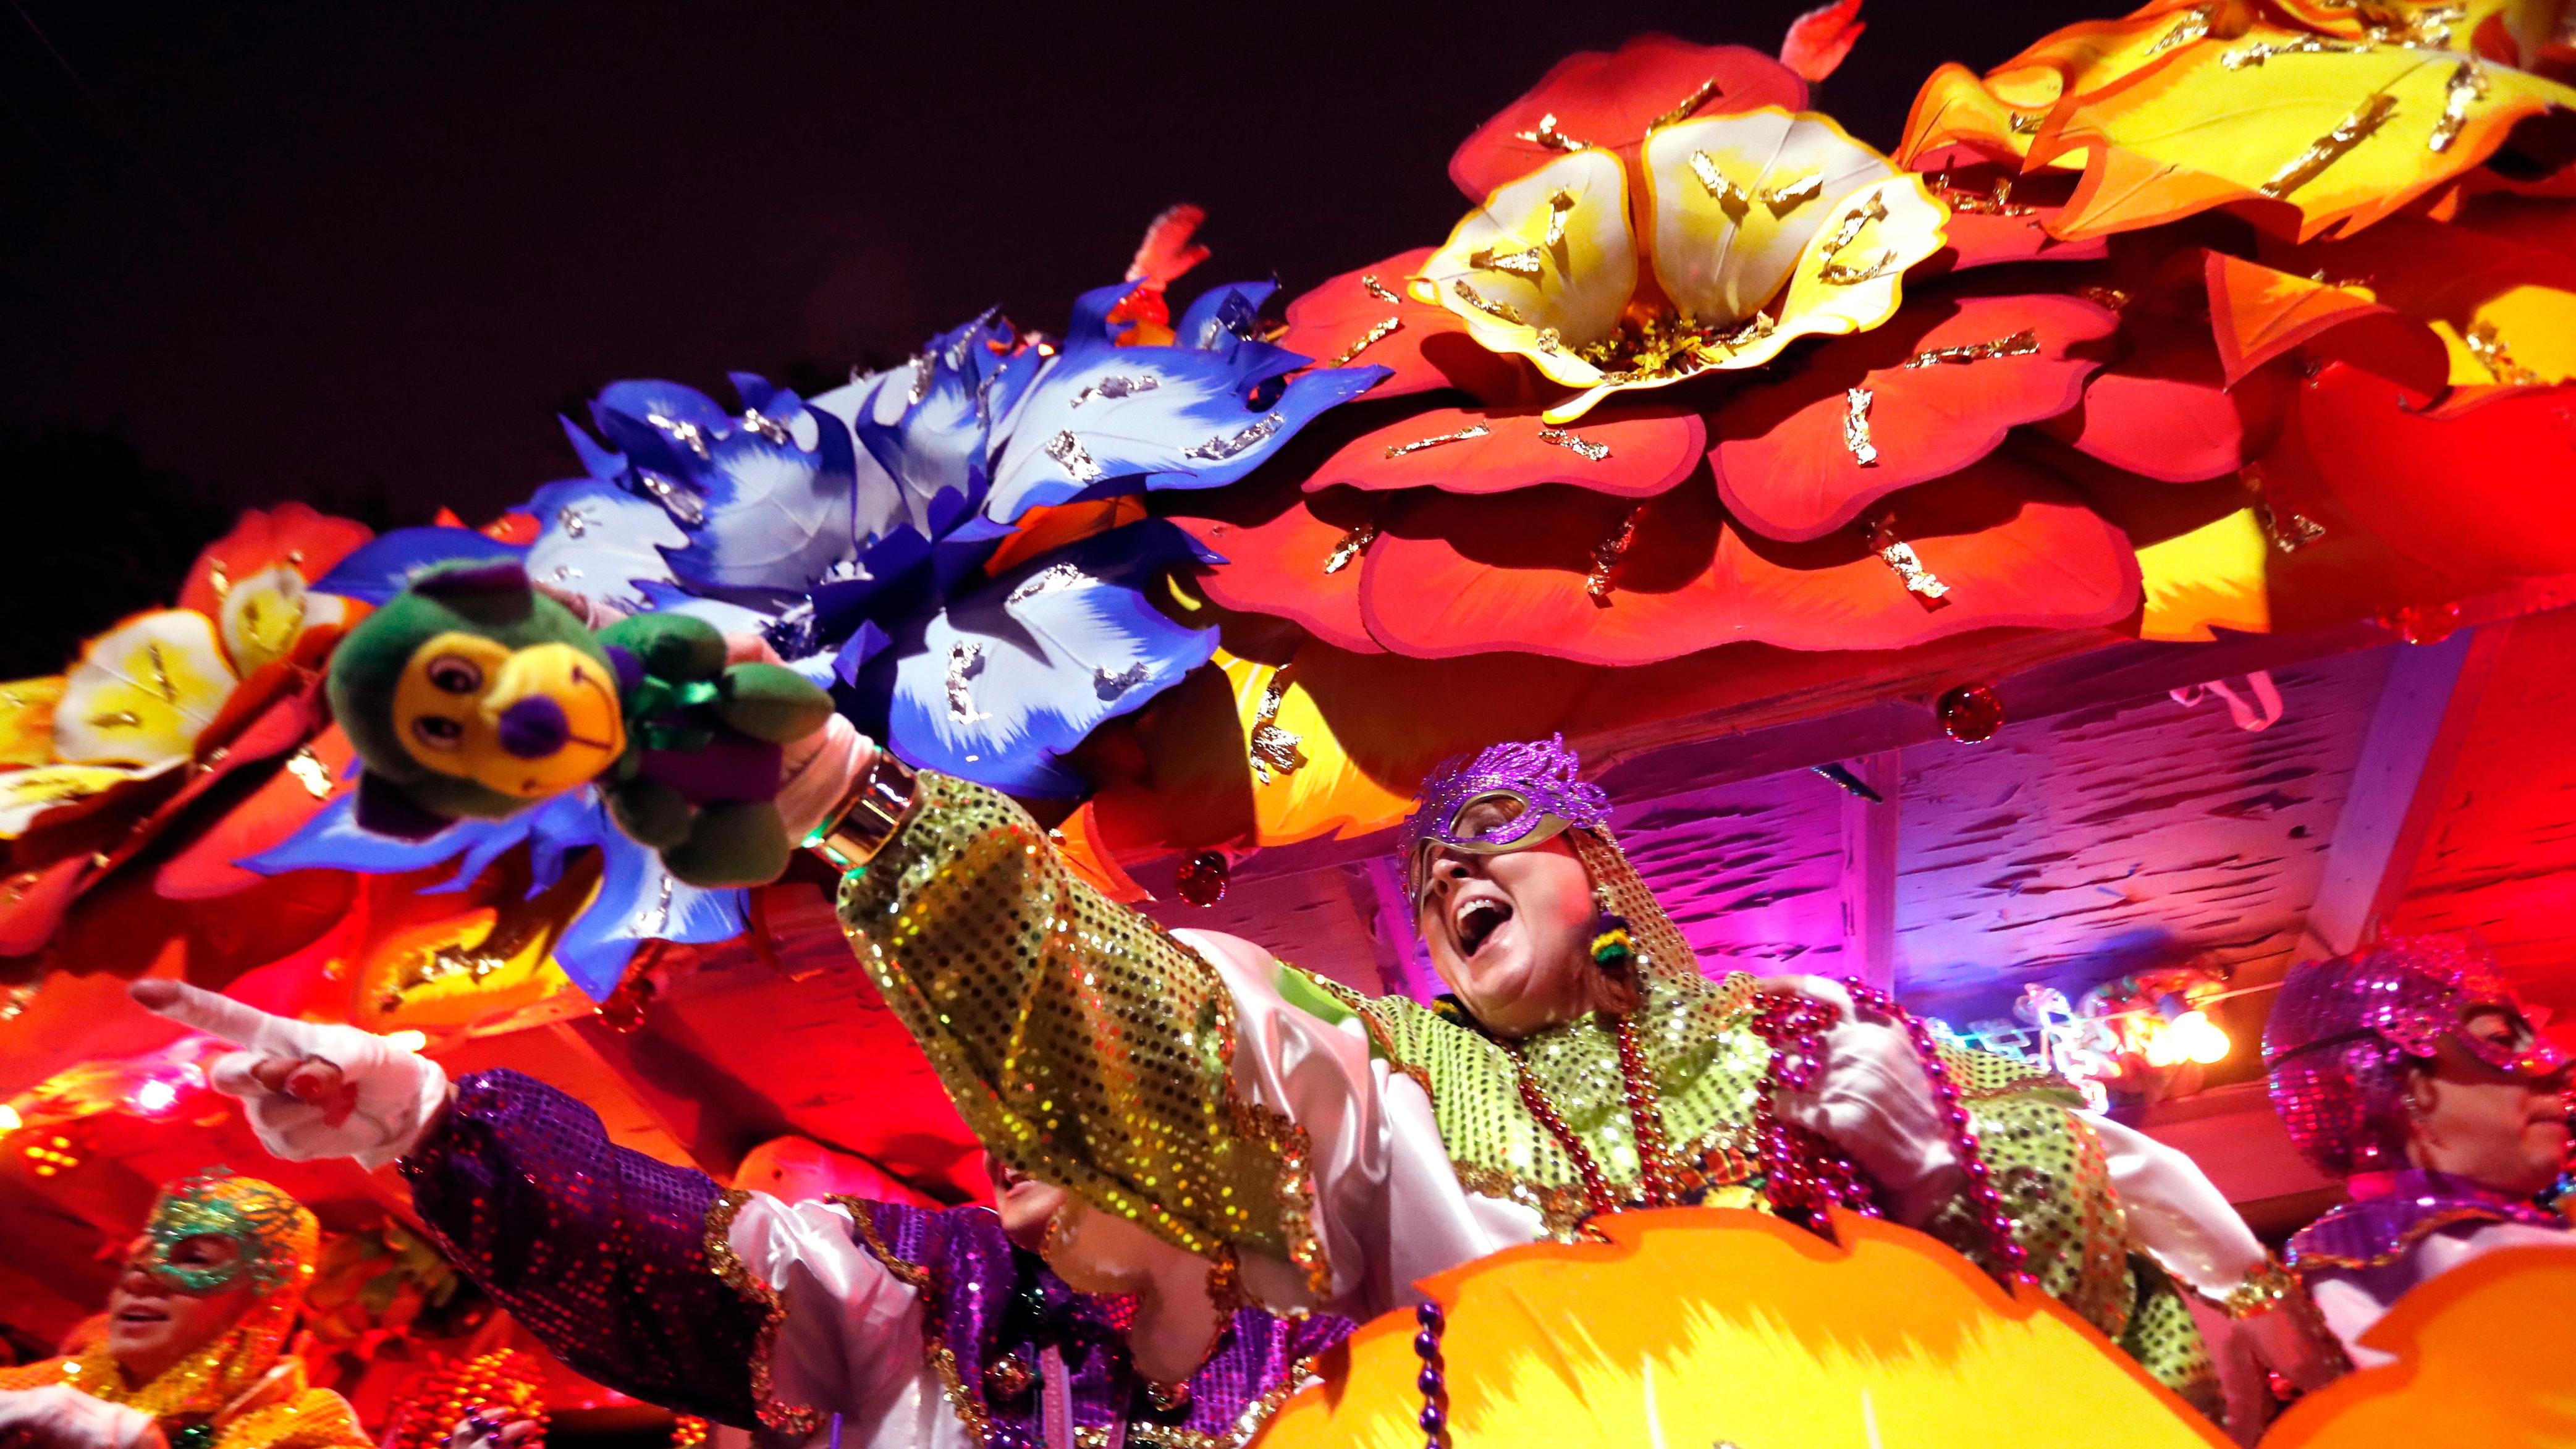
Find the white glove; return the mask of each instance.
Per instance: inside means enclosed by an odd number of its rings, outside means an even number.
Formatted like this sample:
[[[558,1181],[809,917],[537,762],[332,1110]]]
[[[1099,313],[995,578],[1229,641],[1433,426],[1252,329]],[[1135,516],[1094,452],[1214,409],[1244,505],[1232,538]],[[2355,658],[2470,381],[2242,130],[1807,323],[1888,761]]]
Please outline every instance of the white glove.
[[[208,1075],[215,1089],[244,1100],[246,1115],[265,1148],[278,1157],[297,1161],[346,1156],[373,1170],[411,1151],[435,1119],[447,1096],[448,1080],[439,1065],[382,1037],[350,1026],[289,1020],[198,988],[169,980],[145,980],[130,988],[134,999],[154,1012],[246,1049],[217,1059]]]
[[[1763,983],[1766,990],[1791,992],[1831,1007],[1838,1017],[1822,1041],[1823,1066],[1805,1092],[1779,1091],[1773,1106],[1780,1119],[1817,1135],[1837,1146],[1891,1195],[1891,1217],[1910,1226],[1925,1223],[1965,1185],[1949,1132],[1922,1063],[1905,1032],[1895,1025],[1858,1020],[1849,994],[1839,984],[1820,978],[1799,977]]]
[[[0,1440],[32,1449],[136,1449],[148,1439],[158,1439],[155,1417],[128,1406],[108,1403],[63,1383],[22,1390],[0,1391]]]

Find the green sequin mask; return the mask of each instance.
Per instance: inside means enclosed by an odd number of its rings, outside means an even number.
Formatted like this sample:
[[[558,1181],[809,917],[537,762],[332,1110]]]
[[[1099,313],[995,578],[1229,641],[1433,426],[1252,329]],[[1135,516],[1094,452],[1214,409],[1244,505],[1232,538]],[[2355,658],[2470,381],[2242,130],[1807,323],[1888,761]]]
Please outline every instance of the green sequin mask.
[[[318,1253],[318,1223],[300,1203],[271,1184],[217,1167],[167,1186],[145,1227],[144,1269],[185,1291],[198,1294],[221,1292],[246,1278],[264,1296],[300,1285]],[[231,1240],[239,1250],[233,1261],[211,1267],[171,1263],[171,1249],[186,1239],[211,1236]]]

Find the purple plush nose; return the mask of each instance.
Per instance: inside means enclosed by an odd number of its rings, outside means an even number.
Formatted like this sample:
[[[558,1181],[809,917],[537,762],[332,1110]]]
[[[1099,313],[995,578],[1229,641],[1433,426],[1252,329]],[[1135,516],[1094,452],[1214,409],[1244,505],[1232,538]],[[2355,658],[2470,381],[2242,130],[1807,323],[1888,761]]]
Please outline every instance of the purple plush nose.
[[[563,747],[569,736],[569,724],[562,708],[553,699],[540,695],[521,699],[508,706],[498,718],[498,741],[511,756],[526,759],[540,759],[551,755]]]

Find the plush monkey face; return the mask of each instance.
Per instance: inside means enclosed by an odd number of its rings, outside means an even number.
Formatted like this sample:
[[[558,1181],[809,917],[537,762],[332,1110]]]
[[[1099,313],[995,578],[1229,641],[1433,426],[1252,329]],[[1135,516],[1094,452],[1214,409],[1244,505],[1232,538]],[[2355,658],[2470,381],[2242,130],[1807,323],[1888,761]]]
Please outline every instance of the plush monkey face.
[[[414,648],[395,683],[392,714],[396,736],[406,754],[427,770],[477,783],[505,795],[531,800],[573,788],[607,770],[626,746],[615,678],[596,658],[560,641],[513,648],[485,635],[452,630],[433,635]]]

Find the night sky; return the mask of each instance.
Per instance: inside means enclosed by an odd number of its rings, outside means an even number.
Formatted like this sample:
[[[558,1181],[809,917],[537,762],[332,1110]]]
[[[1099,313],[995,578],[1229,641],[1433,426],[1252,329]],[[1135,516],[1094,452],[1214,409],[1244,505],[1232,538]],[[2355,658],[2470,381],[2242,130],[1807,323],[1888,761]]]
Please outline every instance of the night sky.
[[[1444,176],[1453,145],[1565,53],[1652,30],[1774,49],[1801,1],[1140,6],[512,4],[148,5],[89,0],[10,0],[0,44],[0,435],[66,427],[119,431],[146,466],[201,483],[221,504],[368,497],[389,521],[420,521],[444,503],[477,520],[574,468],[551,417],[616,377],[665,376],[719,391],[726,369],[833,376],[902,358],[923,335],[997,302],[1023,325],[1054,329],[1076,292],[1117,279],[1146,220],[1174,200],[1206,206],[1214,256],[1192,283],[1276,273],[1292,293],[1334,272],[1442,238],[1465,205]],[[1874,144],[1892,144],[1917,84],[1940,59],[1991,66],[2082,8],[1871,0],[1869,34],[1816,101]],[[20,459],[7,478],[25,558],[33,519],[73,518],[124,484],[78,481],[70,511],[22,506],[52,476]],[[178,532],[204,527],[196,513],[144,510]]]

